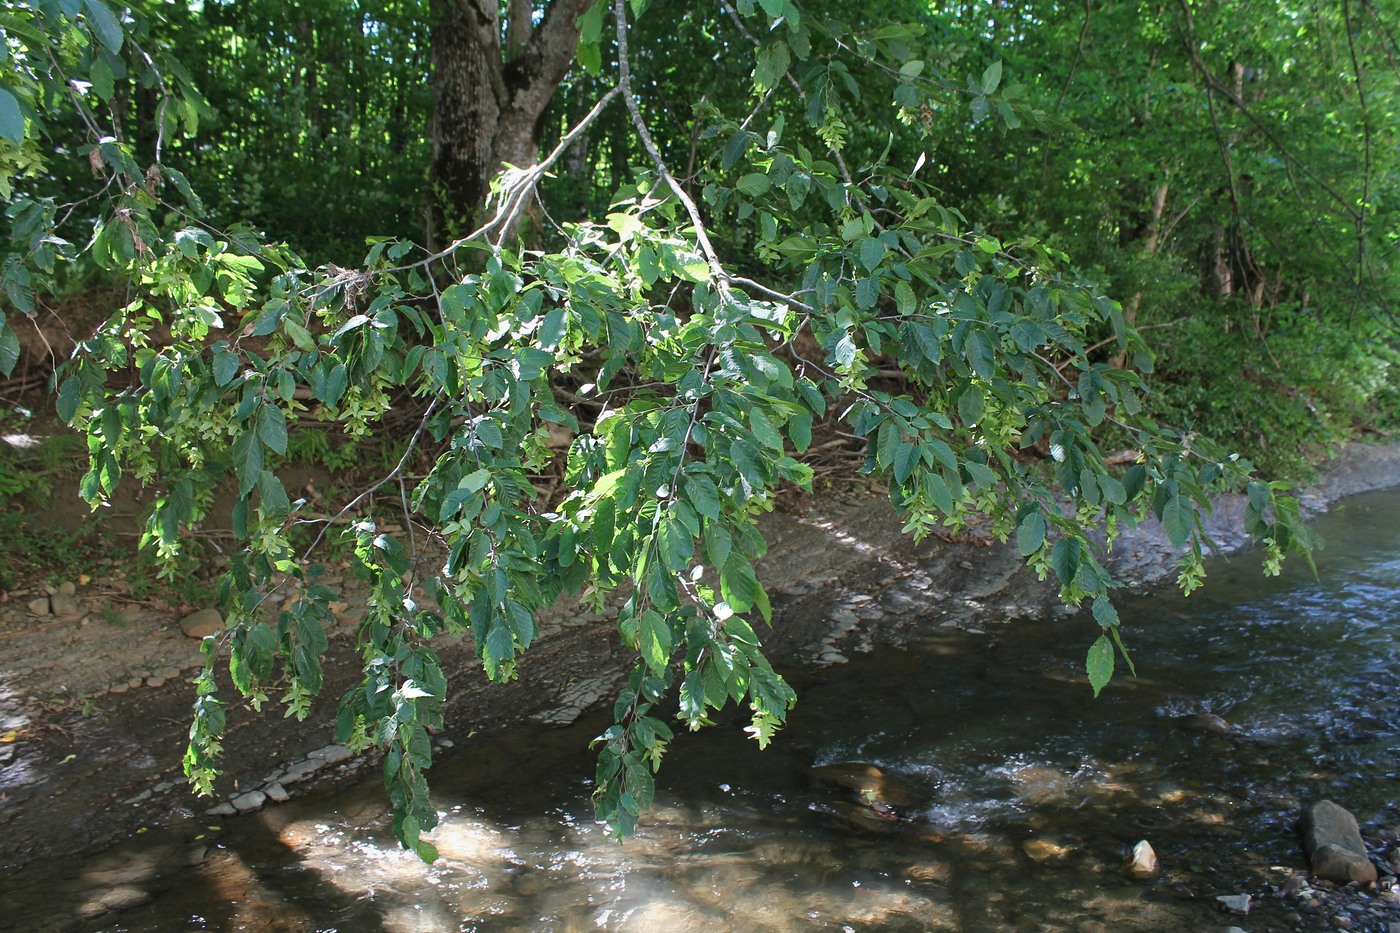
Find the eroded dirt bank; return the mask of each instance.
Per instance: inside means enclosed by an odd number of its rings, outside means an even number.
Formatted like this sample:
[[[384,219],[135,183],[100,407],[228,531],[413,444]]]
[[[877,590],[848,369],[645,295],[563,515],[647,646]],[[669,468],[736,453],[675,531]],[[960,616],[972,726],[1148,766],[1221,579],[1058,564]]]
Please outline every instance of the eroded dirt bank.
[[[160,834],[169,844],[147,848],[146,858],[185,863],[214,840],[234,798],[242,805],[274,805],[281,792],[301,796],[323,793],[352,779],[363,762],[342,758],[331,745],[334,698],[358,678],[358,658],[341,637],[328,658],[326,699],[305,724],[281,718],[279,710],[231,709],[224,774],[216,801],[193,797],[179,774],[198,642],[182,633],[177,618],[133,606],[113,607],[79,586],[67,614],[37,617],[27,603],[46,594],[36,585],[0,604],[0,849],[8,888],[43,883],[59,901],[105,883],[100,898],[83,897],[84,910],[100,912],[139,894],[124,888],[122,858],[77,878],[64,878],[56,860],[103,849],[137,834]],[[896,644],[930,627],[946,625],[987,631],[1007,620],[1056,616],[1054,593],[1027,572],[1012,547],[969,534],[955,540],[931,538],[919,544],[900,534],[898,521],[878,494],[852,491],[835,498],[809,498],[767,521],[771,551],[761,570],[778,614],[767,641],[774,657],[791,667],[827,666],[875,645]],[[626,672],[610,620],[561,608],[542,621],[544,636],[522,660],[520,681],[507,685],[488,685],[464,642],[441,646],[452,680],[445,743],[472,733],[496,733],[522,721],[568,722],[613,693]],[[1400,445],[1347,449],[1304,498],[1315,511],[1341,496],[1400,483]],[[1172,570],[1171,550],[1159,528],[1147,526],[1121,538],[1113,555],[1119,573],[1136,585],[1150,584]],[[1210,521],[1211,532],[1226,550],[1243,544],[1241,499],[1221,499]],[[341,621],[354,626],[353,590]],[[268,799],[244,797],[256,789]]]

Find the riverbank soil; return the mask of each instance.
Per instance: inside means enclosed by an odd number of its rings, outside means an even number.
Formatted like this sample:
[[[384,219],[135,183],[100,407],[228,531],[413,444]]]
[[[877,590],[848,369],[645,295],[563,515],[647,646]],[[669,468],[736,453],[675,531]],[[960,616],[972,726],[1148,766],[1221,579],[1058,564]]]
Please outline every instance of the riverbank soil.
[[[0,929],[99,929],[102,917],[155,896],[162,884],[179,884],[179,867],[204,858],[227,820],[293,796],[315,797],[357,780],[365,760],[346,756],[332,740],[335,698],[360,679],[360,661],[351,644],[359,597],[343,567],[332,567],[330,583],[344,587],[321,700],[306,723],[282,718],[280,708],[258,713],[230,701],[224,765],[213,799],[192,796],[180,768],[200,642],[180,625],[199,606],[137,601],[107,576],[121,563],[99,562],[75,580],[26,579],[0,600],[0,857],[10,904],[49,905],[48,915],[0,913]],[[792,670],[810,670],[841,663],[854,653],[892,645],[934,627],[986,631],[1010,621],[1060,615],[1051,589],[1027,572],[1014,549],[973,532],[913,543],[877,490],[852,487],[824,496],[792,500],[765,521],[771,551],[760,569],[777,614],[766,640],[772,656]],[[563,605],[540,620],[543,635],[520,662],[520,680],[502,686],[487,683],[466,639],[437,644],[450,680],[443,749],[467,736],[502,733],[523,722],[566,725],[612,696],[627,673],[610,619]],[[1320,509],[1338,496],[1400,483],[1400,445],[1350,448],[1304,498],[1309,508]],[[1160,580],[1173,566],[1165,535],[1150,523],[1115,545],[1115,570],[1138,588]],[[1208,525],[1226,551],[1244,543],[1239,497],[1222,498]],[[74,860],[142,836],[161,843],[143,846],[140,866],[115,850],[106,863],[89,859],[82,873],[69,870]]]

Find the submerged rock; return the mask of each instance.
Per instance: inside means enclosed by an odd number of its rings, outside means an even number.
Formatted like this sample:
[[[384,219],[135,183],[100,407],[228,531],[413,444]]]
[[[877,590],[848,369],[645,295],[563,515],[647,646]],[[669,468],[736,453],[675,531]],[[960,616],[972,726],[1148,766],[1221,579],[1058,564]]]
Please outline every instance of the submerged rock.
[[[1354,816],[1344,808],[1329,800],[1324,800],[1310,806],[1305,810],[1299,826],[1304,848],[1308,855],[1315,877],[1340,883],[1376,881],[1378,876],[1375,866],[1370,862]]]
[[[1185,731],[1208,734],[1227,735],[1231,733],[1232,727],[1223,717],[1212,713],[1200,713],[1180,717],[1176,720],[1176,724]]]
[[[858,762],[845,762],[816,767],[811,770],[812,777],[822,783],[855,790],[861,801],[869,806],[882,806],[899,808],[913,806],[921,800],[923,796],[904,780],[886,773],[873,764]]]
[[[844,801],[833,801],[817,807],[818,811],[826,813],[842,825],[858,832],[877,834],[895,832],[899,827],[899,816],[892,808],[877,806],[864,806]]]

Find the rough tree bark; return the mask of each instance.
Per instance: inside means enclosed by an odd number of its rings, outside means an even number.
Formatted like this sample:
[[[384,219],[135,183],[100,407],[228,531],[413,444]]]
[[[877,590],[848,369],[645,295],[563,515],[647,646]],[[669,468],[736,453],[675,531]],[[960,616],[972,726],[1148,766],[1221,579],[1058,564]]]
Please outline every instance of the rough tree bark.
[[[490,181],[505,163],[524,167],[536,163],[545,109],[573,61],[579,34],[578,20],[595,0],[551,0],[536,23],[531,3],[514,0],[509,4],[507,22],[502,24],[500,0],[433,0],[431,42],[434,112],[432,128],[433,150],[428,239],[436,247],[476,227],[489,193]]]

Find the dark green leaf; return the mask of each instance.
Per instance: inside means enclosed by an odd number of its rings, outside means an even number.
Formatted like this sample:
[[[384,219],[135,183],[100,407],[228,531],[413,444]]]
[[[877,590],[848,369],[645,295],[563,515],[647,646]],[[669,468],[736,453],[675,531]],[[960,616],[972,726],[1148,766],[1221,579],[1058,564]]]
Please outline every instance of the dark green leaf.
[[[247,496],[257,483],[263,469],[263,460],[262,443],[254,431],[246,431],[236,438],[233,449],[234,465],[239,484],[239,496]]]
[[[89,22],[105,47],[113,53],[117,52],[123,44],[124,32],[117,18],[102,0],[83,0],[87,10]]]
[[[1045,543],[1047,530],[1045,520],[1039,511],[1035,511],[1026,516],[1017,528],[1017,541],[1018,549],[1023,556],[1030,556]]]
[[[287,449],[288,433],[285,415],[278,405],[268,402],[260,406],[257,427],[257,433],[263,444],[278,454],[285,454]]]
[[[0,88],[0,136],[17,146],[23,143],[25,131],[25,120],[17,99],[8,89]]]
[[[1190,536],[1194,527],[1195,515],[1194,508],[1188,497],[1177,495],[1167,501],[1161,515],[1161,523],[1174,548],[1181,548]]]

